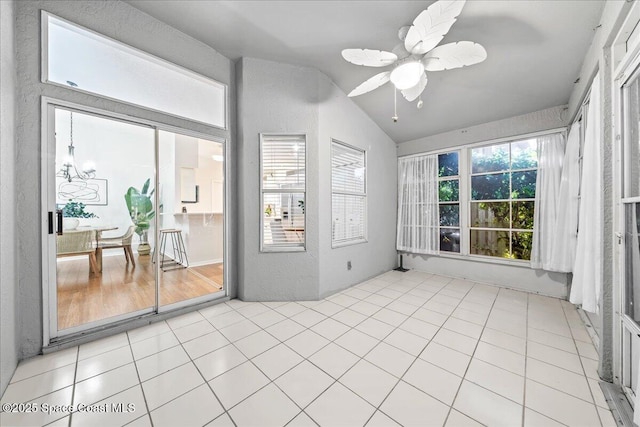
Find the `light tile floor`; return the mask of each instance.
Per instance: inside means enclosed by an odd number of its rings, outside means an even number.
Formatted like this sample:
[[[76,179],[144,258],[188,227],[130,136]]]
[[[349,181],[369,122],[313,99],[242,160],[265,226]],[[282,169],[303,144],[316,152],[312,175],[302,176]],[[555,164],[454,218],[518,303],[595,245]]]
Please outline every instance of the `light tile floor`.
[[[251,303],[236,300],[87,344],[21,362],[2,399],[2,403],[26,403],[19,408],[38,412],[1,414],[0,425],[129,426],[375,426],[474,426],[478,425],[533,426],[615,426],[597,381],[597,354],[574,307],[566,301],[413,271],[402,273],[392,271],[320,301]],[[69,408],[82,409],[70,415]]]

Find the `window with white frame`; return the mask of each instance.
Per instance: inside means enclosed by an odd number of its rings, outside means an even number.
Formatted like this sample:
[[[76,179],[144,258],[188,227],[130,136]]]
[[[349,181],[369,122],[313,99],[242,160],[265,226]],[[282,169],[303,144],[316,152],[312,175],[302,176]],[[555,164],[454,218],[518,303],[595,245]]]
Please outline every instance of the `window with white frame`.
[[[439,227],[439,251],[460,253],[460,208],[459,185],[460,181],[459,176],[459,152],[456,151],[438,154],[438,193]]]
[[[534,138],[512,142],[495,144],[471,149],[470,192],[469,212],[470,230],[470,254],[525,260],[529,260],[531,255],[535,201],[537,166],[537,142]]]
[[[73,88],[164,113],[200,122],[220,128],[226,128],[227,112],[226,102],[227,92],[226,85],[171,63],[43,11],[43,80],[47,82]]]
[[[336,140],[332,140],[331,151],[332,179],[332,246],[338,246],[366,241],[366,207],[367,203],[366,186],[366,166],[365,151],[345,144]]]
[[[261,180],[260,188],[261,192],[261,251],[294,251],[305,250],[305,204],[306,188],[305,184],[306,158],[306,137],[302,135],[270,135],[262,134],[260,144]]]

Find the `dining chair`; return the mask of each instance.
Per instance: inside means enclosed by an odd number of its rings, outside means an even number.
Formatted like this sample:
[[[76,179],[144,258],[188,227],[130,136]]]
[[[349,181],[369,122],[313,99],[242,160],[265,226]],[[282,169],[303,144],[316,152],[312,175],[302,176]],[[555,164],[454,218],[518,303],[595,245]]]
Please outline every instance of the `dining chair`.
[[[98,269],[94,244],[95,240],[95,232],[90,230],[85,231],[78,231],[65,233],[57,236],[57,257],[76,256],[86,254],[89,256],[90,268],[91,272],[98,273]]]
[[[131,225],[123,235],[115,237],[103,238],[101,237],[98,242],[98,250],[118,248],[123,248],[126,261],[127,265],[130,261],[134,267],[135,266],[135,262],[131,246],[133,237],[135,230],[135,226]]]

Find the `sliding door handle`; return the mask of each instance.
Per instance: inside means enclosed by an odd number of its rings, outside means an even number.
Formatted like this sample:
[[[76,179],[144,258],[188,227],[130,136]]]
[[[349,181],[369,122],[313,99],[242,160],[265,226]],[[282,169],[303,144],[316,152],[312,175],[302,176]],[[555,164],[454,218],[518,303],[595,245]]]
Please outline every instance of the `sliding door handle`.
[[[57,233],[58,235],[62,235],[63,233],[63,213],[61,209],[59,209],[56,211],[57,221]]]
[[[48,234],[52,235],[54,231],[52,230],[54,229],[53,222],[53,213],[54,212],[50,211],[48,213]]]

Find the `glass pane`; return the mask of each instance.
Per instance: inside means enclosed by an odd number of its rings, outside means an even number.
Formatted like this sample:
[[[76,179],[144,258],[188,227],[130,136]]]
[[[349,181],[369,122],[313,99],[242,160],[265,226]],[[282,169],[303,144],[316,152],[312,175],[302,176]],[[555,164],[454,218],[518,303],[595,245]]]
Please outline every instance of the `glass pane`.
[[[448,180],[439,182],[439,202],[459,201],[459,182],[456,178],[456,180]]]
[[[364,151],[355,149],[333,141],[332,146],[332,192],[340,192],[365,193],[365,156]]]
[[[441,204],[439,207],[440,226],[459,226],[459,204],[445,205]]]
[[[530,139],[528,140],[513,142],[511,145],[511,166],[512,170],[524,169],[537,168],[537,143],[536,139]]]
[[[155,207],[154,198],[155,166],[154,131],[148,128],[92,115],[55,108],[56,178],[56,202],[63,215],[63,233],[56,236],[57,298],[58,329],[63,330],[137,312],[150,312],[155,305],[155,274],[148,247],[153,244]]]
[[[536,181],[537,171],[533,171],[517,172],[512,172],[512,198],[516,199],[531,198],[535,198],[536,186]]]
[[[459,229],[448,228],[440,229],[440,250],[443,251],[460,253],[460,233]]]
[[[472,200],[492,200],[509,199],[509,173],[496,173],[498,174],[493,174],[474,176],[471,177],[472,196]]]
[[[509,169],[509,143],[497,145],[472,149],[472,173],[480,173],[487,172],[504,171]]]
[[[459,171],[458,158],[458,152],[456,151],[454,152],[439,154],[438,159],[439,177],[454,176],[458,175]]]
[[[263,197],[264,202],[263,211],[264,215],[263,246],[278,247],[304,247],[305,207],[305,198],[303,193],[265,193]]]
[[[49,81],[67,86],[71,85],[79,89],[166,113],[206,123],[221,128],[226,128],[226,89],[225,85],[165,61],[62,20],[49,15],[48,20],[47,72]]]
[[[365,239],[366,215],[365,216],[366,202],[366,196],[332,194],[332,242],[339,243],[354,240],[360,240]]]
[[[470,204],[471,212],[471,226],[474,227],[499,228],[509,228],[509,221],[510,211],[509,202],[473,202]]]
[[[171,132],[159,131],[159,157],[160,239],[155,249],[159,268],[160,290],[160,305],[164,306],[193,299],[221,295],[224,285],[223,277],[224,241],[224,179],[223,170],[224,160],[222,143],[196,138]],[[194,199],[190,199],[186,194],[193,194]]]
[[[640,124],[639,120],[640,116],[640,79],[636,78],[630,86],[626,90],[629,108],[625,113],[624,119],[626,123],[623,154],[624,160],[624,197],[636,197],[640,196]]]
[[[474,230],[470,230],[470,244],[471,254],[499,257],[509,257],[509,231]]]
[[[262,181],[263,189],[297,189],[304,193],[305,187],[305,140],[304,136],[291,136],[265,135],[262,140],[261,149]]]
[[[625,313],[632,319],[640,324],[640,223],[640,203],[624,204],[625,208]]]
[[[529,260],[531,255],[532,242],[533,238],[533,233],[529,232],[512,232],[512,253],[510,257],[514,259]]]
[[[535,202],[531,201],[521,201],[519,202],[513,202],[512,207],[512,228],[519,229],[533,229],[534,215]]]

